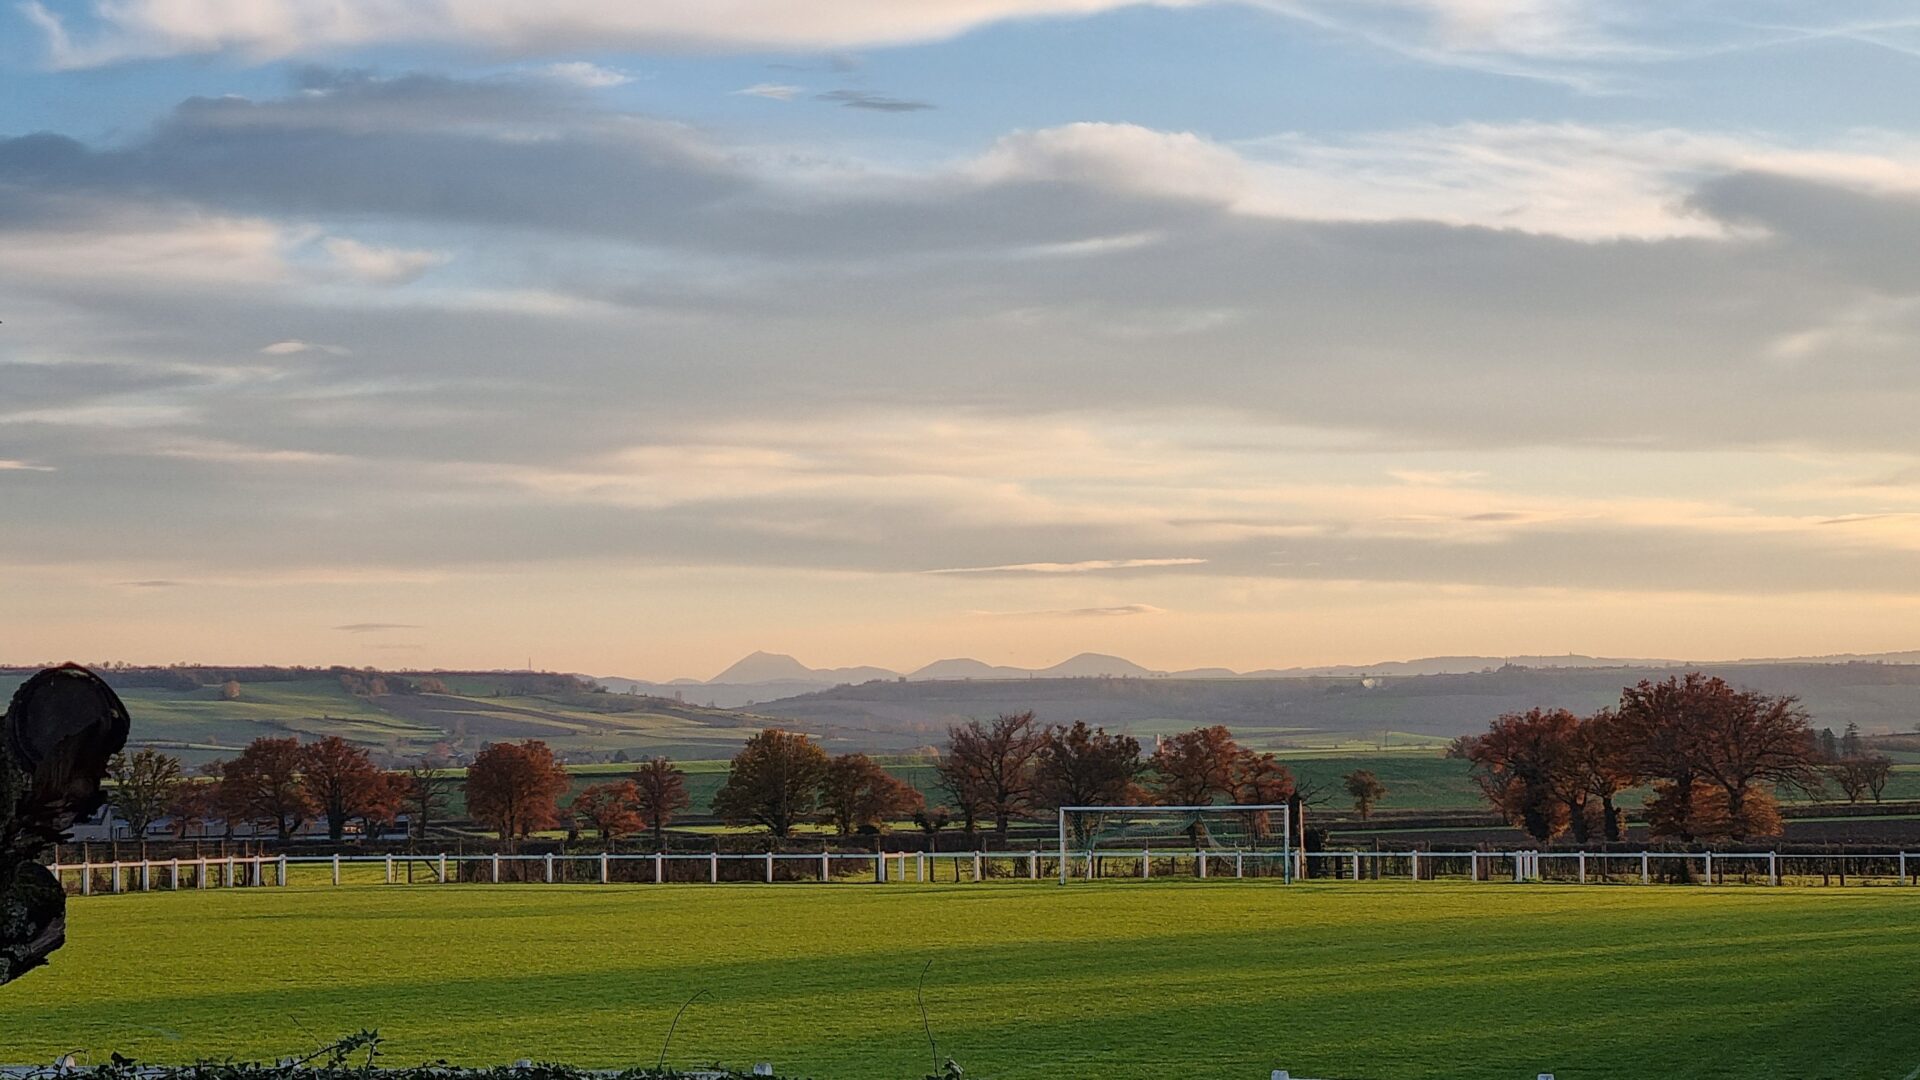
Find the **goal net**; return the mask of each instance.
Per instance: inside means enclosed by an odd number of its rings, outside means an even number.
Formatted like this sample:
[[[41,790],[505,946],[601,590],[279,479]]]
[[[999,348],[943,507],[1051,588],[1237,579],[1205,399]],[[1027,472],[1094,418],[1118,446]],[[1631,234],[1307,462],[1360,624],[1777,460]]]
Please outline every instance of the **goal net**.
[[[1297,870],[1288,806],[1284,804],[1210,806],[1078,806],[1059,809],[1059,865],[1061,880],[1166,876],[1219,877],[1275,877],[1290,881]]]

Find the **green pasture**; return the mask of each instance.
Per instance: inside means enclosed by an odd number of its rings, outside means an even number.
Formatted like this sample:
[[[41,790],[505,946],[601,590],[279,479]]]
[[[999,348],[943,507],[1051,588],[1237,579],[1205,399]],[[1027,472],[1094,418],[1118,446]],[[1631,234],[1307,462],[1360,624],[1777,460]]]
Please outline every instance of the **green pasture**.
[[[1781,889],[1174,881],[1100,884],[864,885],[294,887],[74,898],[67,947],[52,966],[0,991],[0,1063],[44,1062],[73,1049],[95,1062],[116,1051],[149,1060],[283,1056],[360,1027],[380,1029],[389,1061],[509,1062],[524,1057],[609,1066],[654,1062],[676,1009],[698,992],[672,1043],[672,1063],[773,1061],[783,1073],[827,1080],[910,1080],[931,1065],[913,990],[927,961],[926,1006],[939,1047],[977,1077],[1247,1078],[1281,1067],[1305,1077],[1374,1078],[1673,1078],[1907,1079],[1920,1064],[1920,973],[1911,944],[1920,929],[1920,888]]]

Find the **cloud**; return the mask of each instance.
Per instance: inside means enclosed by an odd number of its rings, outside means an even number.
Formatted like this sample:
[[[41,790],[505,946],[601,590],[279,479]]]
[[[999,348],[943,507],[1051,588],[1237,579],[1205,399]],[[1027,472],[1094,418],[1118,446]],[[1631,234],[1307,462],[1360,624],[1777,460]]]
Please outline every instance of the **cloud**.
[[[895,98],[860,90],[840,89],[816,94],[816,100],[834,102],[844,107],[885,112],[909,112],[935,109],[934,105],[926,102]]]
[[[759,83],[733,91],[734,95],[756,96],[784,102],[789,101],[805,91],[804,87],[789,84]]]
[[[128,581],[119,583],[124,587],[140,589],[163,589],[183,587],[188,583],[180,581],[167,579],[151,579],[147,580]]]
[[[28,0],[27,16],[45,33],[53,62],[64,67],[88,66],[133,58],[231,51],[254,61],[392,43],[445,43],[496,52],[549,53],[580,50],[697,51],[815,51],[896,45],[940,40],[1004,20],[1052,16],[1081,16],[1140,4],[1142,0],[926,0],[905,4],[889,0],[829,0],[811,3],[747,0],[720,8],[701,4],[607,4],[591,0],[553,0],[535,5],[505,0],[444,0],[431,4],[393,4],[375,0],[345,0],[318,6],[294,0],[255,0],[239,5],[208,0],[83,0],[82,32],[35,0]],[[1156,0],[1162,6],[1186,6],[1189,0]]]
[[[1471,483],[1487,478],[1486,472],[1475,470],[1430,470],[1396,469],[1389,472],[1390,476],[1406,484],[1426,486],[1447,486]]]
[[[1165,609],[1148,604],[1128,604],[1116,606],[1020,611],[978,611],[969,613],[976,617],[998,619],[1050,619],[1059,618],[1072,619],[1091,618],[1096,619],[1163,614]]]
[[[261,348],[259,352],[264,355],[279,356],[293,355],[316,351],[335,356],[346,356],[352,353],[342,346],[308,342],[296,339],[287,339],[272,343]]]
[[[323,248],[336,265],[354,277],[367,282],[379,284],[403,284],[416,280],[429,269],[446,263],[449,257],[444,252],[377,247],[347,238],[329,237],[322,242]]]
[[[1114,560],[1089,560],[1074,562],[1041,562],[941,569],[924,571],[930,574],[998,574],[1002,573],[1071,574],[1131,569],[1180,567],[1204,564],[1209,560],[1202,558],[1135,558]]]
[[[375,633],[406,629],[420,629],[421,627],[415,624],[367,622],[333,626],[333,630],[354,634]]]
[[[634,81],[634,77],[624,72],[584,61],[569,61],[550,64],[538,69],[542,75],[559,82],[590,89],[601,89],[628,84]]]
[[[43,465],[12,459],[0,459],[0,472],[14,471],[31,472],[53,472],[58,470],[53,466]]]

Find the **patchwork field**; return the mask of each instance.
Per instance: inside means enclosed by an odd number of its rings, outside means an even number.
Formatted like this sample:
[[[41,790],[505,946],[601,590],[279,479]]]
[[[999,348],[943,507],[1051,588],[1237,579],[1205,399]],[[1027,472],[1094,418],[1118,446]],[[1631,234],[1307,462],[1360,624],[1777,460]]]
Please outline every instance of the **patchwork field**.
[[[1298,1076],[1354,1078],[1679,1077],[1909,1078],[1920,1063],[1920,973],[1911,944],[1920,928],[1920,889],[1797,890],[1168,882],[1069,886],[459,886],[311,888],[83,898],[72,905],[71,943],[54,966],[0,992],[0,1062],[36,1062],[76,1048],[95,1061],[115,1050],[149,1060],[282,1055],[366,1026],[382,1031],[390,1061],[506,1062],[525,1056],[603,1066],[654,1062],[675,1010],[700,990],[672,1042],[672,1063],[773,1061],[784,1072],[827,1080],[920,1077],[931,1064],[913,989],[928,959],[926,1003],[939,1048],[977,1077],[1251,1078],[1283,1066]]]

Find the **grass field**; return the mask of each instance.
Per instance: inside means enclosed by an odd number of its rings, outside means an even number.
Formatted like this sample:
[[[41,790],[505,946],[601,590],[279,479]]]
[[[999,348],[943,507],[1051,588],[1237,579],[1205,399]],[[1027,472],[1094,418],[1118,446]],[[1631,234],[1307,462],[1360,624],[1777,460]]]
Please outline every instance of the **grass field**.
[[[930,1065],[913,986],[928,958],[927,1004],[941,1048],[978,1077],[1260,1078],[1280,1066],[1299,1076],[1358,1078],[1688,1077],[1905,1080],[1920,1063],[1920,973],[1912,943],[1920,929],[1920,889],[1774,890],[1381,883],[1300,885],[1169,882],[1058,886],[468,886],[262,889],[75,899],[68,946],[54,965],[0,992],[0,1062],[37,1062],[79,1048],[95,1061],[114,1050],[151,1060],[281,1055],[366,1026],[381,1029],[391,1064],[438,1058],[477,1064],[531,1057],[602,1066],[653,1062],[675,1009],[702,988],[673,1041],[674,1063],[774,1061],[782,1071],[833,1080],[919,1077]]]

